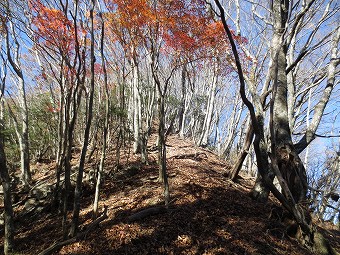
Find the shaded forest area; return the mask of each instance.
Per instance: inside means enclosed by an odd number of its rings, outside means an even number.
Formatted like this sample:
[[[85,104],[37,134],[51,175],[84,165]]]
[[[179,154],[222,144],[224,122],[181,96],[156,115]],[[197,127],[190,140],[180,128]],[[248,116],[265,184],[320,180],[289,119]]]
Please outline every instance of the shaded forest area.
[[[140,158],[132,155],[129,159],[122,157],[122,169],[112,174],[109,169],[104,175],[100,207],[107,207],[107,217],[77,242],[65,246],[52,254],[248,254],[311,254],[308,250],[301,247],[295,239],[287,234],[287,225],[279,220],[284,214],[278,202],[271,196],[267,204],[257,203],[248,195],[256,179],[242,176],[235,183],[224,176],[231,167],[226,161],[220,159],[213,152],[199,148],[192,143],[181,139],[176,136],[169,136],[167,143],[169,184],[171,188],[171,202],[168,210],[161,210],[150,212],[150,208],[164,208],[161,184],[157,180],[157,151],[150,152],[150,166],[141,164]],[[38,254],[49,247],[58,240],[62,240],[61,216],[51,213],[49,207],[36,206],[33,210],[22,205],[16,208],[16,227],[18,234],[15,243],[17,254]],[[85,231],[92,220],[93,210],[92,205],[95,186],[89,182],[85,182],[80,223]],[[33,168],[38,170],[36,178],[42,181],[41,187],[50,184],[54,178],[50,170],[53,166],[41,163]],[[339,231],[330,224],[326,224],[321,228],[336,249],[340,250]],[[156,138],[153,134],[149,148],[153,146]],[[93,167],[89,164],[84,172],[90,172]],[[31,191],[30,198],[35,197],[36,193]],[[108,161],[113,160],[110,155]],[[75,161],[79,160],[77,154]]]
[[[340,222],[339,53],[339,3],[335,0],[268,1],[170,0],[64,0],[56,1],[34,0],[2,0],[0,4],[0,153],[1,209],[0,220],[4,254],[54,254],[130,254],[134,253],[195,254],[337,254]]]

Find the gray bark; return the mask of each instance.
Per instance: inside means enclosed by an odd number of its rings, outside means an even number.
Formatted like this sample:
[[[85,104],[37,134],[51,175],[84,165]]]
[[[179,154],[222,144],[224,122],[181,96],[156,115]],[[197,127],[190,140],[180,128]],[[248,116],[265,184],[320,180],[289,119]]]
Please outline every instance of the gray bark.
[[[203,124],[201,137],[199,142],[199,146],[203,146],[203,147],[208,145],[208,138],[210,134],[210,131],[213,114],[214,107],[215,103],[215,99],[217,83],[218,79],[217,68],[217,63],[215,63],[214,70],[211,79],[211,84],[209,87],[209,96],[207,105],[206,112]]]
[[[4,239],[4,253],[5,255],[10,254],[10,253],[13,249],[14,233],[14,225],[13,212],[11,196],[10,178],[7,167],[6,162],[6,158],[2,141],[3,140],[2,133],[1,131],[0,134],[0,180],[2,184],[3,188],[4,204],[4,222],[5,220],[4,226],[5,230]]]
[[[4,139],[3,132],[4,128],[3,117],[3,96],[4,94],[6,77],[7,73],[6,66],[4,66],[3,69],[1,67],[1,73],[0,96],[0,104],[1,104],[0,108],[1,112],[0,117],[0,182],[3,188],[4,206],[4,231],[5,229],[4,238],[4,255],[9,255],[13,248],[14,236],[14,226],[13,211],[11,195],[11,182],[6,162],[6,157],[4,149],[4,142],[3,144]]]
[[[20,133],[19,128],[17,125],[16,129],[19,142],[20,149],[21,167],[21,177],[23,182],[25,186],[28,186],[31,178],[30,167],[29,145],[28,122],[28,110],[26,97],[25,84],[24,76],[20,64],[19,56],[19,51],[20,47],[19,43],[16,39],[12,22],[10,20],[10,26],[12,30],[12,37],[14,41],[15,48],[13,53],[11,48],[10,37],[10,33],[9,29],[8,24],[4,24],[5,32],[7,57],[12,68],[17,76],[19,84],[18,85],[20,109],[21,120],[22,124],[21,131]]]
[[[90,49],[90,58],[91,62],[90,69],[91,76],[90,80],[89,99],[87,109],[86,124],[84,134],[83,146],[82,149],[79,163],[79,167],[75,190],[73,210],[73,216],[71,228],[70,232],[70,236],[74,237],[78,231],[79,222],[80,204],[80,200],[82,192],[82,181],[85,163],[87,150],[89,142],[90,129],[92,124],[93,112],[94,90],[95,77],[94,75],[95,53],[94,44],[95,46],[94,31],[94,10],[95,2],[96,1],[92,0],[90,12],[90,34],[91,38]]]
[[[104,45],[105,29],[105,25],[104,20],[103,20],[101,11],[100,10],[99,14],[101,22],[101,39],[100,48],[102,65],[104,76],[105,98],[105,121],[103,129],[103,135],[101,155],[100,162],[97,179],[95,193],[93,209],[94,217],[96,218],[98,214],[98,208],[100,189],[102,174],[104,170],[104,165],[106,154],[107,144],[107,140],[109,124],[109,112],[110,106],[108,86],[108,79],[107,75],[106,62],[104,54]]]
[[[236,163],[233,167],[231,171],[228,176],[231,180],[235,181],[242,167],[244,161],[249,152],[250,147],[253,141],[254,133],[253,128],[251,123],[249,123],[245,137],[245,139],[243,147],[241,151],[238,156],[238,159]]]
[[[315,139],[315,135],[318,127],[320,123],[326,107],[329,100],[335,84],[336,69],[340,62],[340,59],[338,55],[338,45],[340,37],[340,27],[338,27],[334,36],[332,40],[330,60],[327,71],[327,84],[323,92],[323,94],[319,101],[315,107],[313,117],[302,138],[294,146],[298,154],[299,154]]]

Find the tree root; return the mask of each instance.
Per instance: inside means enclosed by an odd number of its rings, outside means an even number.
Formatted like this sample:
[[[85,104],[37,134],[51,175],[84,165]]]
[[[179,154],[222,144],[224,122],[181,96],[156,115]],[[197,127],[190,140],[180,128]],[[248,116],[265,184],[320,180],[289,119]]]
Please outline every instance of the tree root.
[[[148,217],[167,212],[167,211],[166,207],[162,206],[158,206],[160,207],[153,207],[145,209],[134,214],[128,217],[127,221],[132,222],[137,221]]]

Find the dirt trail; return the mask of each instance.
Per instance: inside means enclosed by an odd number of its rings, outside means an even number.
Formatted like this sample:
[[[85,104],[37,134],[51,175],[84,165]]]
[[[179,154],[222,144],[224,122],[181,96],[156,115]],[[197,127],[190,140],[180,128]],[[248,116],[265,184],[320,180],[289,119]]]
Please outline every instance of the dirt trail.
[[[272,201],[265,205],[256,203],[247,195],[252,184],[252,179],[242,178],[238,183],[234,183],[222,176],[229,168],[227,162],[221,160],[210,151],[195,147],[188,141],[182,140],[175,136],[170,136],[167,141],[167,160],[171,198],[171,205],[169,210],[161,210],[140,219],[130,221],[129,217],[141,211],[151,208],[159,208],[163,205],[162,185],[156,182],[158,170],[156,162],[157,152],[152,150],[149,155],[151,165],[145,166],[140,164],[137,156],[130,157],[128,165],[126,159],[122,159],[122,168],[117,172],[106,175],[102,190],[100,206],[108,208],[108,219],[102,222],[99,227],[87,235],[84,240],[66,246],[54,254],[76,254],[80,255],[91,254],[243,254],[284,254],[301,255],[310,253],[299,246],[296,242],[285,235],[285,228],[276,217],[269,217],[276,202]],[[49,246],[61,236],[60,216],[44,213],[33,219],[23,219],[18,223],[17,250],[24,254],[36,254]],[[81,218],[82,224],[87,224],[91,222],[91,209],[94,190],[85,190]],[[334,244],[339,249],[340,244],[335,241],[339,232],[329,232],[329,236],[334,238]],[[108,162],[112,165],[113,159],[108,158]],[[109,164],[108,169],[114,168]],[[109,157],[115,153],[108,153]],[[155,143],[151,138],[151,144]]]

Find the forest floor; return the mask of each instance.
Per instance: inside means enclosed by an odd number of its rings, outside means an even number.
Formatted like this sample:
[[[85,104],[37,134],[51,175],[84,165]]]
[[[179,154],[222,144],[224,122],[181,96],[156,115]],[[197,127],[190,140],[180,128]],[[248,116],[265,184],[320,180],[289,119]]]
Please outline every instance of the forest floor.
[[[167,141],[167,163],[171,196],[171,202],[168,210],[162,210],[147,217],[133,220],[135,213],[151,208],[160,208],[163,204],[163,187],[157,180],[158,169],[157,162],[157,151],[150,146],[149,157],[150,165],[142,165],[138,157],[131,154],[127,159],[127,153],[122,156],[120,170],[114,172],[114,154],[107,156],[107,170],[102,187],[100,205],[101,211],[106,205],[108,217],[81,240],[63,247],[53,254],[71,254],[75,255],[96,254],[240,254],[281,254],[302,255],[310,253],[299,245],[297,241],[287,236],[285,226],[272,213],[278,204],[272,196],[267,204],[256,203],[248,195],[254,181],[252,178],[241,177],[235,184],[223,176],[231,168],[226,161],[221,160],[209,150],[195,147],[190,141],[180,139],[176,136],[170,136]],[[16,218],[16,227],[15,254],[37,254],[50,246],[61,238],[61,216],[44,210],[41,212]],[[85,188],[82,201],[81,220],[82,226],[91,223],[94,188]],[[331,228],[320,228],[335,248],[340,252],[340,232]],[[35,166],[36,170],[34,178],[41,178],[54,175],[54,165],[40,164]],[[0,230],[1,239],[0,246],[3,246],[3,230]],[[19,206],[15,211],[18,216],[23,208]],[[154,144],[154,137],[150,142]],[[0,247],[1,253],[4,247]]]

